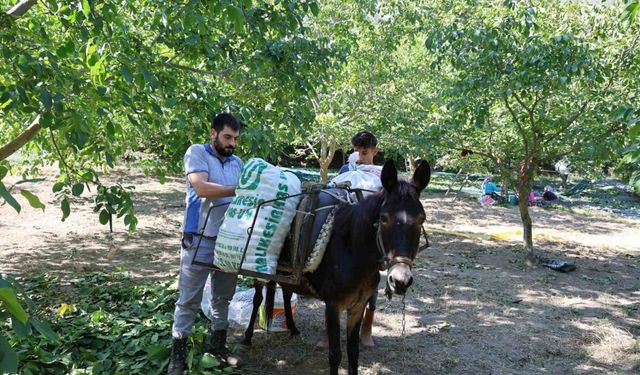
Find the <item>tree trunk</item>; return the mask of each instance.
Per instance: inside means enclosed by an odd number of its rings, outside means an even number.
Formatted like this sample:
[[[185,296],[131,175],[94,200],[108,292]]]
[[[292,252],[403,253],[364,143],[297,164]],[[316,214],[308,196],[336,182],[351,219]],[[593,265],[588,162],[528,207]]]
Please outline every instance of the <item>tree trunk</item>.
[[[535,167],[532,162],[524,162],[524,165],[521,165],[519,184],[518,188],[519,202],[519,210],[523,227],[523,239],[526,252],[527,262],[531,264],[535,264],[539,263],[539,257],[536,253],[533,246],[532,231],[532,220],[528,210],[529,196],[531,189],[531,183],[533,179],[532,171]]]
[[[334,141],[322,139],[321,142],[321,148],[319,156],[320,174],[322,184],[328,182],[328,169],[330,165],[336,150],[336,145]]]
[[[527,251],[527,258],[534,259],[535,257],[535,252],[533,247],[532,234],[532,222],[531,217],[528,210],[528,197],[530,189],[526,188],[522,188],[518,191],[521,198],[519,201],[519,210],[523,227],[523,239],[526,251]]]
[[[410,154],[406,156],[405,162],[406,160],[406,167],[407,171],[412,175],[415,170],[416,166],[416,161],[414,156]]]
[[[30,140],[39,132],[41,128],[40,121],[40,115],[38,115],[33,121],[30,126],[14,139],[5,145],[0,148],[0,161],[4,160],[10,156],[23,146]]]

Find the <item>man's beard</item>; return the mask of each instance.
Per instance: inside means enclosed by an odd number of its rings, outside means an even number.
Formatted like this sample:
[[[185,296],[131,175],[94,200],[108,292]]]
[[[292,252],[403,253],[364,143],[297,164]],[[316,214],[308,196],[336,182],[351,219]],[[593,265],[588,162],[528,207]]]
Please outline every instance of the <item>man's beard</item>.
[[[214,140],[214,146],[218,154],[225,157],[229,157],[229,156],[233,155],[234,150],[234,146],[228,146],[227,148],[223,148],[219,142],[219,140],[217,136]]]

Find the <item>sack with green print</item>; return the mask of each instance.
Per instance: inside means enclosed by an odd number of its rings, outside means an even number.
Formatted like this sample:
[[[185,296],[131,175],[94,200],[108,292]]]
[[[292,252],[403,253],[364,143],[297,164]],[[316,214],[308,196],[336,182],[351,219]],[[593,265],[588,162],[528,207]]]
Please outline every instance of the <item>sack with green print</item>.
[[[214,264],[225,271],[236,272],[239,268],[243,252],[247,242],[249,229],[253,222],[258,206],[261,202],[301,193],[301,184],[299,179],[292,173],[284,171],[258,158],[252,158],[243,167],[236,191],[236,195],[227,210],[216,242]],[[242,269],[271,274],[275,274],[280,253],[294,217],[300,197],[294,197],[276,201],[272,203],[261,206],[251,237]]]

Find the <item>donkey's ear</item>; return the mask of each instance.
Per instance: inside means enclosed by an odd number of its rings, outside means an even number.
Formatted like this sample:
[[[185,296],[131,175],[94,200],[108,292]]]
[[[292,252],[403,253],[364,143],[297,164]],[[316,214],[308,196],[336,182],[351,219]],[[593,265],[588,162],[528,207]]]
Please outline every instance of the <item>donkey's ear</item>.
[[[382,186],[390,193],[396,186],[398,181],[397,170],[393,161],[390,159],[385,162],[381,173],[381,177]]]
[[[414,174],[412,178],[412,181],[418,192],[421,192],[428,184],[430,180],[431,172],[429,163],[425,160],[421,160],[418,165]]]

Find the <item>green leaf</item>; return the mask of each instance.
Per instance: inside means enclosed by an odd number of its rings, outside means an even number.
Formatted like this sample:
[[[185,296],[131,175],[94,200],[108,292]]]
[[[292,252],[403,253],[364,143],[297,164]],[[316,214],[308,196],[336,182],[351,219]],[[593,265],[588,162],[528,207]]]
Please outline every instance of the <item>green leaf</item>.
[[[137,225],[138,221],[136,217],[132,215],[131,216],[128,226],[128,231],[131,233],[135,232],[136,230]]]
[[[12,328],[16,335],[22,338],[26,337],[31,333],[30,326],[31,325],[20,322],[20,320],[15,317],[12,317],[11,322],[12,320]]]
[[[310,8],[311,11],[314,16],[318,16],[319,12],[319,8],[317,3],[316,2],[312,2],[314,3],[309,4]]]
[[[61,207],[63,214],[62,219],[60,220],[64,221],[70,214],[70,205],[68,199],[65,197],[61,202]]]
[[[88,170],[82,173],[82,177],[85,181],[92,182],[94,181],[95,172],[92,170]]]
[[[33,208],[45,210],[45,206],[36,195],[27,190],[21,190],[21,194],[26,198],[29,203]]]
[[[44,128],[50,128],[53,122],[53,117],[51,113],[52,112],[46,112],[42,114],[40,118],[40,125]]]
[[[210,369],[218,367],[220,364],[219,360],[215,358],[212,354],[208,353],[205,353],[200,361],[200,368],[203,369]]]
[[[134,78],[131,72],[127,66],[126,65],[122,65],[120,70],[123,77],[128,83],[132,83]]]
[[[56,55],[60,58],[64,58],[70,55],[75,49],[75,44],[70,40],[64,44],[59,47],[56,51]]]
[[[31,323],[34,328],[42,335],[49,340],[54,341],[58,340],[59,338],[57,334],[51,330],[50,326],[46,323],[40,321],[36,319],[31,319]]]
[[[87,20],[89,19],[91,12],[91,6],[88,0],[82,0],[82,10],[84,15]]]
[[[28,314],[26,312],[17,300],[15,293],[13,288],[2,286],[4,287],[0,287],[0,302],[4,308],[5,308],[17,319],[24,324],[26,324],[28,318]]]
[[[8,167],[4,165],[0,165],[0,182],[8,173],[9,169]]]
[[[0,336],[0,373],[4,374],[7,373],[12,374],[17,373],[18,369],[18,364],[17,355],[9,345],[4,336]]]
[[[0,182],[0,196],[11,206],[19,213],[20,213],[21,209],[20,205],[10,193],[2,182]]]
[[[240,34],[243,30],[243,27],[245,20],[244,14],[242,9],[233,5],[228,5],[226,9],[230,19],[234,24],[236,32]]]
[[[55,193],[62,191],[65,185],[63,182],[57,182],[53,185],[52,190]]]
[[[640,134],[640,122],[636,122],[629,130],[628,135],[629,133],[629,138],[633,140],[637,138]],[[636,120],[640,119],[640,118],[636,118]]]
[[[101,210],[100,214],[99,215],[99,222],[103,225],[107,224],[109,221],[110,213],[106,210]]]
[[[75,129],[76,135],[76,140],[75,144],[81,149],[85,147],[86,143],[89,141],[89,137],[90,135],[82,128],[79,127]]]
[[[75,196],[79,196],[83,193],[84,189],[84,184],[82,183],[77,183],[73,185],[72,190],[72,194]]]
[[[58,9],[58,5],[57,0],[47,0],[47,2],[49,9],[53,12],[57,12],[59,8]]]
[[[198,35],[193,35],[187,38],[186,37],[185,43],[188,45],[193,45],[199,42],[200,38]]]
[[[144,80],[151,88],[155,89],[159,88],[160,84],[158,80],[156,79],[155,75],[144,67],[140,67],[140,72],[143,76]]]
[[[154,360],[160,360],[167,357],[169,355],[170,349],[167,345],[157,344],[159,345],[152,345],[147,347],[146,349],[148,358]]]
[[[46,90],[41,91],[39,98],[40,101],[44,107],[46,111],[50,111],[52,106],[52,99],[51,95],[49,91],[45,89]]]

